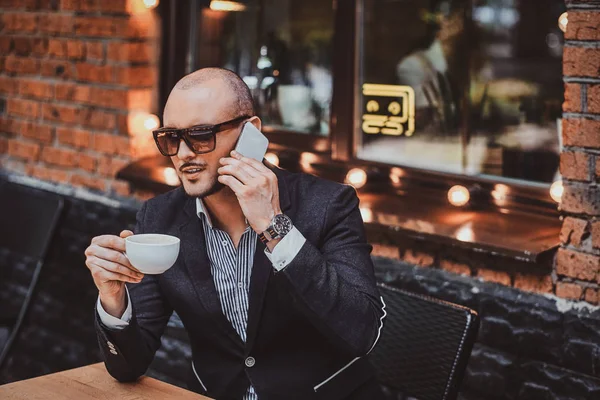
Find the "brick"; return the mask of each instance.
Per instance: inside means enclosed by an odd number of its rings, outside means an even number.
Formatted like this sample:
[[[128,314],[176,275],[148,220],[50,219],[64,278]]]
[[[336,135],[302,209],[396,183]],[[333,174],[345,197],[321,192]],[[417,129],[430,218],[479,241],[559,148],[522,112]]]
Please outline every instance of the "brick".
[[[86,102],[90,98],[91,94],[91,87],[87,85],[82,85],[71,83],[57,83],[55,90],[55,96],[57,100],[70,101],[79,103]]]
[[[122,13],[126,13],[129,8],[129,3],[142,3],[139,1],[126,0],[114,1],[80,0],[61,0],[60,5],[61,10],[88,12],[99,12]]]
[[[598,157],[595,157],[595,172],[596,180],[600,180],[600,156],[596,156]]]
[[[600,121],[585,119],[563,119],[563,144],[566,146],[576,146],[583,147],[600,148]]]
[[[562,244],[570,244],[577,247],[581,246],[582,241],[585,237],[589,236],[588,221],[582,219],[571,217],[566,217],[563,222],[562,228],[560,234],[560,240]]]
[[[433,255],[421,252],[415,251],[411,249],[406,249],[402,257],[402,260],[410,264],[421,266],[432,266],[435,259]]]
[[[159,30],[156,21],[151,14],[152,13],[144,12],[142,13],[133,13],[128,19],[126,24],[121,25],[121,35],[126,38],[138,39],[145,38],[157,38]]]
[[[47,77],[66,79],[69,79],[73,77],[73,66],[70,62],[66,61],[58,60],[43,60],[41,63],[41,72],[42,76]]]
[[[12,41],[12,49],[16,55],[20,56],[43,55],[46,53],[45,43],[48,42],[42,38],[22,37],[14,37]]]
[[[70,180],[70,172],[63,169],[56,168],[39,165],[35,165],[30,168],[29,174],[35,178],[47,181],[51,181],[61,183],[68,183]]]
[[[80,117],[80,122],[83,126],[88,127],[106,130],[113,130],[116,126],[116,114],[93,109],[86,109],[81,112]]]
[[[588,85],[587,92],[587,111],[590,113],[596,113],[596,114],[600,113],[600,85]]]
[[[75,66],[77,75],[77,79],[81,81],[97,82],[102,83],[109,83],[113,82],[114,71],[113,66],[107,65],[102,66],[93,64],[85,63],[79,63]]]
[[[77,40],[68,40],[67,43],[67,55],[69,59],[81,59],[85,58],[85,51],[86,47],[84,42]]]
[[[565,212],[577,214],[600,215],[600,189],[599,187],[583,183],[575,182],[563,182],[564,191],[563,192],[560,205],[561,210]]]
[[[106,182],[104,179],[96,177],[79,174],[73,174],[71,178],[71,183],[75,186],[85,187],[93,189],[100,191],[104,191],[106,187]]]
[[[483,268],[477,270],[477,277],[489,282],[493,282],[505,285],[506,286],[511,286],[511,280],[510,276],[507,272],[501,271],[491,270]]]
[[[4,154],[8,152],[8,139],[4,137],[0,136],[0,154]]]
[[[581,286],[574,283],[558,282],[556,288],[556,295],[562,298],[574,300],[580,300],[583,293],[583,289]]]
[[[73,33],[75,24],[74,18],[70,15],[63,14],[49,13],[42,13],[39,18],[39,24],[38,24],[40,32],[54,34],[66,34]]]
[[[563,275],[572,278],[588,281],[595,281],[597,277],[600,266],[600,257],[576,251],[559,248],[557,253],[556,266],[556,271],[559,275]]]
[[[81,16],[79,17],[75,17],[74,28],[76,34],[80,36],[99,37],[119,37],[122,29],[120,26],[127,24],[127,19],[115,17],[95,17]]]
[[[569,10],[568,17],[567,31],[565,33],[565,39],[570,40],[600,40],[600,35],[599,29],[600,23],[600,14],[597,10],[591,11],[581,11]]]
[[[32,97],[36,98],[45,99],[53,98],[54,94],[54,84],[37,80],[23,80],[19,82],[19,92],[22,96],[27,97]]]
[[[598,304],[600,301],[600,294],[599,290],[592,288],[586,288],[584,296],[584,300],[589,303],[594,304]]]
[[[457,274],[471,276],[471,269],[469,265],[461,263],[446,259],[442,259],[440,263],[440,268],[446,271]]]
[[[24,121],[18,120],[10,118],[0,116],[0,132],[7,133],[7,134],[16,135],[20,134],[22,128],[22,124],[26,122]]]
[[[18,91],[18,82],[15,78],[11,77],[4,76],[0,76],[0,93],[11,94],[16,94]]]
[[[156,68],[154,67],[142,66],[144,67],[119,67],[117,70],[117,83],[133,87],[145,87],[154,86],[156,83]]]
[[[600,49],[590,48],[569,47],[565,47],[563,54],[563,71],[564,75],[569,76],[597,77],[600,69]]]
[[[0,54],[8,54],[13,48],[13,37],[11,36],[1,35],[0,38]]]
[[[47,54],[48,49],[48,45],[49,39],[44,37],[39,38],[35,37],[36,38],[31,38],[32,44],[32,55],[43,56]]]
[[[75,124],[79,122],[82,111],[79,107],[75,106],[60,105],[52,103],[45,103],[42,108],[43,108],[43,119],[47,121],[59,122],[67,124]]]
[[[96,171],[97,161],[96,157],[87,154],[81,153],[80,153],[78,157],[78,160],[77,165],[79,168],[89,172],[94,172]]]
[[[7,113],[10,115],[16,115],[33,118],[38,118],[40,115],[40,109],[41,103],[31,100],[20,99],[14,98],[8,98],[7,101]]]
[[[109,177],[115,177],[120,170],[129,164],[129,160],[121,159],[105,156],[101,156],[98,160],[98,173],[104,176]]]
[[[23,12],[15,13],[4,13],[2,16],[2,21],[4,25],[4,30],[7,32],[23,32],[32,33],[36,31],[38,26],[37,21],[37,15],[35,14]]]
[[[23,122],[21,129],[21,135],[26,138],[41,142],[45,144],[51,143],[53,139],[53,127],[46,125],[36,123],[32,122]]]
[[[399,260],[400,258],[400,254],[399,250],[397,246],[393,246],[378,244],[373,244],[373,249],[371,254],[372,256],[389,258]]]
[[[596,220],[591,223],[592,244],[593,248],[600,248],[600,220]]]
[[[39,60],[28,57],[21,57],[13,55],[10,55],[6,57],[4,68],[7,72],[19,74],[19,75],[36,74],[39,72],[39,67],[40,63]]]
[[[108,44],[107,51],[107,58],[108,60],[124,62],[131,62],[146,63],[154,61],[151,44],[147,42],[135,42],[131,43],[117,42],[112,42]]]
[[[563,112],[582,112],[581,95],[581,85],[574,83],[565,83],[565,100],[563,104]]]
[[[530,292],[541,293],[551,293],[553,289],[552,281],[552,277],[549,275],[541,275],[520,273],[516,273],[514,281],[514,287],[521,290]]]
[[[79,155],[77,151],[70,150],[66,149],[61,149],[53,147],[45,147],[42,151],[41,156],[41,160],[47,164],[64,167],[75,167],[78,163],[78,159]]]
[[[560,155],[560,171],[563,178],[568,179],[584,181],[589,181],[591,177],[590,174],[590,162],[591,158],[589,154],[579,151],[563,151]]]
[[[31,143],[16,139],[8,139],[8,154],[13,157],[25,160],[31,161],[35,161],[39,158],[40,150],[41,146],[36,143]]]
[[[129,109],[148,109],[152,108],[153,100],[153,89],[132,89],[127,92],[127,105]]]
[[[130,196],[131,192],[130,186],[128,182],[120,180],[116,180],[111,183],[111,192],[121,196],[126,197]]]
[[[98,106],[108,108],[122,109],[128,107],[128,100],[131,95],[130,92],[124,89],[110,89],[82,84],[64,83],[66,84],[58,84],[56,88],[56,98],[60,100],[72,101],[80,103]]]
[[[109,134],[95,134],[93,140],[93,149],[97,151],[105,154],[114,155],[119,155],[117,154],[128,156],[129,154],[129,139],[125,137],[118,136]]]
[[[88,60],[101,61],[105,60],[106,56],[105,55],[105,47],[104,43],[97,41],[93,42],[89,40],[86,44],[86,57]]]
[[[67,39],[57,39],[51,38],[48,42],[48,56],[55,58],[67,58]]]
[[[92,141],[92,133],[88,131],[73,128],[59,127],[56,132],[59,143],[71,146],[77,148],[90,148]]]

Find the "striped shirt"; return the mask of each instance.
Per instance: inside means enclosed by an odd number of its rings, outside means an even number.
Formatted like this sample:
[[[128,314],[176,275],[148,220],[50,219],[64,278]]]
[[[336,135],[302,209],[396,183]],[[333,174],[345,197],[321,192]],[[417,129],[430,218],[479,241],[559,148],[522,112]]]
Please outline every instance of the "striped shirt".
[[[246,343],[246,335],[249,301],[249,288],[254,256],[256,249],[257,234],[250,226],[246,228],[236,248],[228,233],[213,227],[210,217],[205,211],[201,201],[197,198],[197,213],[203,225],[212,275],[223,313],[230,322],[242,340]],[[251,385],[244,395],[243,400],[257,400],[258,396]]]

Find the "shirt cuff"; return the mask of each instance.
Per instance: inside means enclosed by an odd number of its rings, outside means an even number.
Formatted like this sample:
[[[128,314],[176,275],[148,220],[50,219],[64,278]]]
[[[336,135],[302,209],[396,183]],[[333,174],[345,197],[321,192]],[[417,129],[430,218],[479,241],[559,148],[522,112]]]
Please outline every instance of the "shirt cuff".
[[[127,297],[127,306],[121,318],[117,318],[107,313],[102,306],[99,297],[97,303],[97,311],[99,315],[101,323],[110,329],[116,329],[118,330],[123,329],[128,326],[131,319],[132,313],[132,308],[130,299],[128,291],[126,286],[125,286]]]
[[[278,271],[280,271],[288,265],[296,256],[304,244],[306,240],[300,231],[294,226],[290,231],[274,248],[272,252],[268,252],[268,248],[265,248],[265,253],[267,257],[271,262],[274,268]]]

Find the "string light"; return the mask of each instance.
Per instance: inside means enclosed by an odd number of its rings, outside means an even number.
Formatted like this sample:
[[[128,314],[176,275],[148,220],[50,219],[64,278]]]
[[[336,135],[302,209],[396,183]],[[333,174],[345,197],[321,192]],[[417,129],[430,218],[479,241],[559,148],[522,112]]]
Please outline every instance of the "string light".
[[[159,0],[143,0],[143,2],[144,6],[148,9],[151,9],[157,7],[159,3]]]
[[[180,183],[180,181],[176,171],[173,167],[165,167],[163,171],[163,176],[167,185],[174,186],[178,186]]]
[[[448,201],[453,205],[459,207],[466,205],[470,199],[470,195],[469,191],[466,187],[459,185],[455,185],[449,189],[448,194]]]
[[[564,192],[564,187],[562,181],[558,180],[560,181],[556,181],[551,185],[550,190],[550,195],[553,200],[558,203],[560,203]]]
[[[367,180],[367,173],[363,169],[359,168],[354,168],[347,172],[346,179],[346,183],[347,183],[358,189],[362,187],[366,184]]]
[[[560,16],[558,20],[558,25],[562,32],[565,33],[566,33],[568,24],[568,12],[563,12]]]

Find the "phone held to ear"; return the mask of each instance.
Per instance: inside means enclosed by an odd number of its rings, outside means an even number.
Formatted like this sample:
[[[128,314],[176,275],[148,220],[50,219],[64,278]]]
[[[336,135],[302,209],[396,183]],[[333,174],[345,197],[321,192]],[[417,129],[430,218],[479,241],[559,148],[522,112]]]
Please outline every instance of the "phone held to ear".
[[[246,157],[255,159],[262,162],[267,150],[269,142],[267,138],[250,122],[246,122],[243,128],[235,148],[236,151]]]

